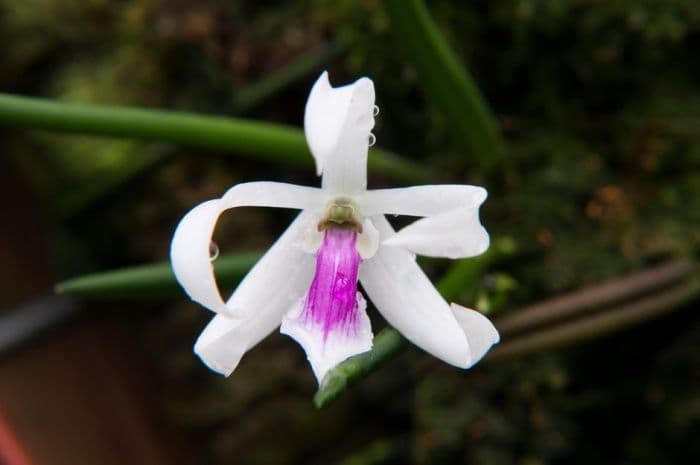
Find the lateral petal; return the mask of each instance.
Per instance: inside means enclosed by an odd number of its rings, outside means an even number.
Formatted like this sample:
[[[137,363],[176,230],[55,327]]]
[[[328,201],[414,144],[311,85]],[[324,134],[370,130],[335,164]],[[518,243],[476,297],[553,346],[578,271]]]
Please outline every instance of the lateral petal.
[[[387,321],[413,343],[441,360],[461,368],[468,368],[474,363],[470,344],[451,309],[415,261],[415,256],[405,249],[398,247],[380,247],[374,257],[363,262],[360,267],[360,281],[370,299]],[[393,234],[393,229],[384,216],[374,216],[372,220],[383,238]]]
[[[372,222],[369,218],[365,218],[363,225],[363,231],[358,235],[357,242],[357,249],[362,259],[365,260],[371,258],[376,252],[379,246],[380,235],[378,230],[374,226]]]
[[[214,317],[198,338],[194,348],[195,353],[213,370],[227,376],[234,370],[244,353],[255,345],[279,326],[285,313],[304,295],[310,284],[314,267],[314,256],[304,251],[301,244],[309,213],[302,212],[248,274],[240,284],[226,304],[233,315],[221,314]]]
[[[374,125],[373,111],[375,96],[373,82],[367,78],[361,78],[351,84],[335,88],[330,85],[327,72],[323,72],[312,88],[305,109],[304,125],[307,142],[315,160],[318,174],[323,174],[322,184],[324,189],[334,194],[352,194],[366,190],[366,166],[370,132]]]
[[[322,192],[316,188],[271,182],[255,182],[236,185],[227,191],[222,198],[204,202],[187,213],[179,223],[172,240],[170,255],[173,270],[178,281],[192,300],[217,313],[231,313],[234,309],[225,305],[218,290],[209,256],[209,248],[212,235],[220,214],[227,209],[244,206],[257,206],[319,210],[325,201]]]

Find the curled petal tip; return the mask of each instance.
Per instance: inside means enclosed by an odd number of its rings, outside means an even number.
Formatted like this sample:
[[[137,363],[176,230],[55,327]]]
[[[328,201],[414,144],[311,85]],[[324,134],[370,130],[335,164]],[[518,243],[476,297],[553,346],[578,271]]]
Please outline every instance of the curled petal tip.
[[[475,202],[477,206],[483,204],[488,197],[488,193],[487,189],[479,186],[474,186],[476,192],[475,197],[476,202]]]
[[[456,319],[467,338],[469,344],[470,354],[470,362],[463,368],[468,368],[479,362],[488,352],[492,346],[500,342],[500,336],[498,331],[490,320],[486,316],[479,312],[459,305],[455,303],[451,303],[450,307]]]

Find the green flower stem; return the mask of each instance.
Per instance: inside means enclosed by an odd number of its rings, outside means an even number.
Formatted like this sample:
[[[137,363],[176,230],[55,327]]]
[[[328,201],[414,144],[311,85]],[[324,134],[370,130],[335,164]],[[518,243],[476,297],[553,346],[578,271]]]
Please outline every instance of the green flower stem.
[[[0,124],[60,132],[104,136],[136,138],[171,142],[210,149],[235,152],[239,155],[297,166],[311,167],[313,163],[302,131],[292,127],[243,119],[201,115],[193,113],[101,105],[68,103],[38,98],[0,94]],[[430,178],[430,173],[426,168],[402,159],[393,154],[373,149],[368,162],[370,170],[409,182],[423,182]]]
[[[451,133],[457,137],[470,160],[474,160],[482,171],[488,172],[494,169],[505,153],[505,148],[494,118],[485,101],[469,73],[452,50],[431,18],[423,0],[384,0],[383,4],[398,44],[415,68],[421,85],[425,93],[451,127]]]
[[[169,263],[156,263],[142,266],[121,269],[87,275],[71,279],[60,283],[55,286],[56,292],[70,295],[87,299],[134,299],[173,296],[182,294],[182,290],[178,285]],[[240,281],[261,256],[262,252],[248,252],[240,254],[220,256],[214,263],[217,279],[221,287],[231,287]]]
[[[395,329],[388,327],[380,331],[374,338],[372,350],[345,360],[327,373],[312,400],[317,408],[325,408],[350,387],[366,377],[377,369],[381,364],[402,352],[408,345],[408,341]]]

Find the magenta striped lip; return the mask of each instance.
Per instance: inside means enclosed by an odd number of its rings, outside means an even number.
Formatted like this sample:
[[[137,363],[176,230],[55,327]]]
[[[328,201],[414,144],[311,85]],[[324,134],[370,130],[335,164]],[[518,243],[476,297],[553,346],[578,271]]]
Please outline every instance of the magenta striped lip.
[[[304,303],[304,307],[299,319],[302,324],[306,326],[310,325],[322,329],[324,343],[330,333],[335,333],[351,335],[356,332],[358,321],[357,283],[359,266],[361,259],[355,247],[357,234],[354,230],[342,228],[330,228],[325,231],[323,243],[316,255],[316,271]]]

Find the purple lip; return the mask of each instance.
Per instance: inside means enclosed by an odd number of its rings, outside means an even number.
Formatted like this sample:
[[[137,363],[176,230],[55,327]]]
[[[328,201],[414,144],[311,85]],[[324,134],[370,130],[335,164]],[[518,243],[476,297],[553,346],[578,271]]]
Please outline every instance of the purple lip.
[[[300,320],[305,325],[311,324],[322,329],[324,343],[327,339],[329,334],[336,331],[348,335],[353,334],[357,326],[358,318],[357,285],[360,256],[355,247],[357,234],[354,230],[339,228],[330,228],[326,230],[323,243],[316,255],[316,271],[305,301]]]

